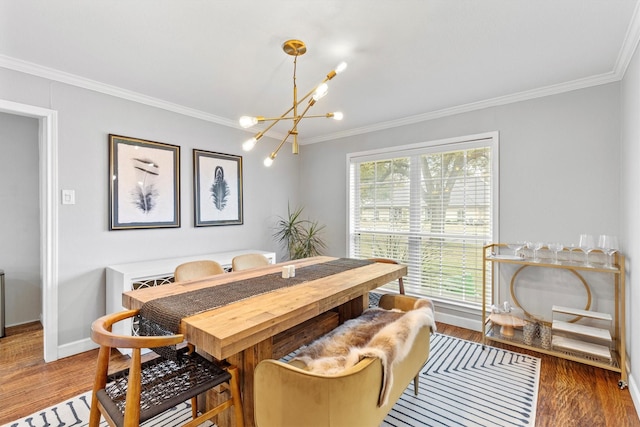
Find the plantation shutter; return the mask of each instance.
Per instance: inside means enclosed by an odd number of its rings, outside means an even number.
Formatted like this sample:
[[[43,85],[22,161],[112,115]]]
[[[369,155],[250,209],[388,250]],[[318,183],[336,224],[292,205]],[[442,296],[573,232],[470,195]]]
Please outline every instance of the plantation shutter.
[[[389,152],[351,156],[349,160],[349,256],[357,258],[381,257],[394,259],[408,266],[408,275],[404,282],[407,292],[432,298],[479,305],[482,299],[482,246],[493,240],[494,180],[493,137],[468,141],[411,148]]]

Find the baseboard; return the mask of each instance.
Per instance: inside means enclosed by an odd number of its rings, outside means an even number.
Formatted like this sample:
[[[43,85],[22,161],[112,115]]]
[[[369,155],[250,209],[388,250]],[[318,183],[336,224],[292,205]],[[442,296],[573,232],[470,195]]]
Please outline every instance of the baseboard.
[[[436,306],[435,315],[435,320],[439,322],[454,326],[476,331],[481,331],[481,321],[465,317],[455,315],[447,313],[439,313]]]
[[[95,342],[88,338],[76,341],[71,343],[58,346],[58,359],[67,357],[82,353],[88,351],[96,349],[99,347]]]
[[[42,323],[41,319],[36,318],[38,319],[29,320],[11,324],[5,323],[5,328],[9,328],[19,326],[25,325],[38,322],[42,324]]]
[[[628,388],[637,413],[640,418],[640,410],[639,412],[640,404],[640,391],[638,388],[638,384],[635,380],[634,376],[630,374],[628,377]]]

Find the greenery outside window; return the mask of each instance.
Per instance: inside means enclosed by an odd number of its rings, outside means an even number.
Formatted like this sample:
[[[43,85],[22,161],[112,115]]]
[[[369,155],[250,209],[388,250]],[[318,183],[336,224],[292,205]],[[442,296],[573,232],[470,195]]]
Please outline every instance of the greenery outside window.
[[[349,256],[356,258],[382,257],[394,259],[408,266],[408,275],[404,282],[408,293],[479,307],[482,300],[482,245],[494,240],[494,222],[497,217],[498,137],[497,132],[475,136],[420,144],[373,152],[350,154],[349,159]]]

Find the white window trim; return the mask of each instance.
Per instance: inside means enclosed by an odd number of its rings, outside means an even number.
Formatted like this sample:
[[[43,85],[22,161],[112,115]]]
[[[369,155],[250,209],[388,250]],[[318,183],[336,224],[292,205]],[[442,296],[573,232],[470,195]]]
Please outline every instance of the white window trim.
[[[395,157],[410,156],[415,151],[423,151],[432,148],[439,148],[443,146],[461,143],[469,143],[475,140],[482,140],[485,146],[487,140],[491,140],[490,144],[492,148],[492,216],[493,220],[492,229],[492,242],[499,242],[499,193],[499,155],[500,151],[498,130],[489,132],[429,141],[399,146],[393,146],[377,149],[351,153],[346,154],[346,176],[350,178],[346,179],[346,228],[347,237],[351,235],[351,222],[349,217],[351,213],[350,198],[350,187],[351,183],[350,170],[352,162],[373,161],[387,159],[392,152]],[[433,298],[436,309],[436,320],[457,326],[481,331],[481,309],[473,307],[462,303],[440,300]],[[346,254],[351,253],[351,238],[346,238]]]

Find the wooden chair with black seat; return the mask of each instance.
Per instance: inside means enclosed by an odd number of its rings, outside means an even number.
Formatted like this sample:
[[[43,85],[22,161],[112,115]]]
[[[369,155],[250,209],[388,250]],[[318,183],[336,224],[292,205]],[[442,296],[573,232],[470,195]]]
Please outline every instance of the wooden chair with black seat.
[[[211,260],[200,260],[196,261],[193,261],[181,264],[176,267],[174,273],[174,278],[176,282],[198,279],[203,277],[221,274],[225,272],[223,267],[218,262]]]
[[[113,323],[138,315],[139,310],[131,310],[103,316],[92,323],[91,338],[100,345],[91,405],[89,427],[98,427],[102,415],[110,426],[125,427],[133,427],[164,412],[185,401],[191,400],[193,419],[182,426],[191,427],[199,425],[233,406],[236,426],[243,427],[243,416],[237,368],[208,360],[193,351],[191,346],[182,347],[176,360],[166,359],[160,356],[142,362],[141,348],[155,348],[180,344],[185,340],[182,334],[159,336],[134,336],[116,335],[111,332]],[[219,385],[228,387],[231,398],[198,416],[197,395]],[[111,350],[116,347],[133,349],[128,369],[111,374],[108,373]]]
[[[380,263],[395,264],[399,264],[399,262],[395,260],[386,258],[369,258],[370,261],[378,262]],[[404,295],[405,293],[404,285],[402,276],[398,279],[399,289],[399,294]]]
[[[235,256],[232,260],[232,270],[237,271],[244,270],[257,267],[266,266],[270,263],[268,259],[264,255],[256,253],[252,253],[250,254],[244,254]]]

